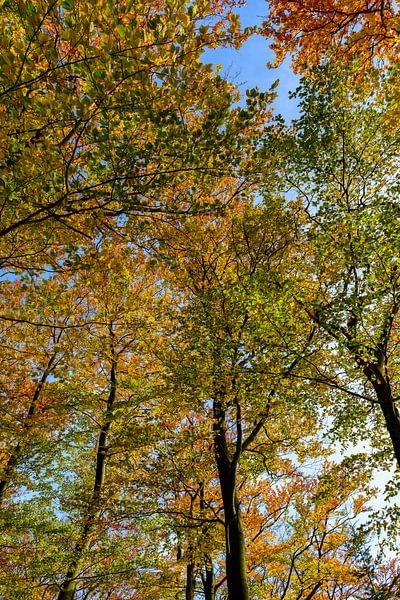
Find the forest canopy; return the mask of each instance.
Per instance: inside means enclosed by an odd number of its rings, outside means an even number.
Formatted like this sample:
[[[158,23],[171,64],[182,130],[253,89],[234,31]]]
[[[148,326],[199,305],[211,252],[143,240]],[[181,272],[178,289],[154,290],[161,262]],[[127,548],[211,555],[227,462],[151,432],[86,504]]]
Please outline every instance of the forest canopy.
[[[0,334],[0,597],[9,600],[392,600],[400,596],[400,564],[395,554],[399,531],[400,417],[398,407],[400,375],[399,91],[397,74],[400,19],[396,2],[266,1],[264,20],[243,28],[239,19],[243,0],[3,0],[0,4]],[[238,49],[256,34],[267,37],[278,63],[287,55],[302,78],[294,94],[299,116],[287,123],[273,107],[279,88],[242,90],[206,59],[208,49]],[[376,473],[384,474],[387,485],[376,486]]]

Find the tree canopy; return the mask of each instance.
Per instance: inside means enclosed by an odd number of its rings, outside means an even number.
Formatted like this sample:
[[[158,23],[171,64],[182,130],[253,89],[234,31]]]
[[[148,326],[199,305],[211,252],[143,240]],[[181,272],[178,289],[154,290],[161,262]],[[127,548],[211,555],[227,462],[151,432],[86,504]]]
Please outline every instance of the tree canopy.
[[[268,0],[269,15],[263,26],[265,34],[273,37],[272,47],[276,52],[277,61],[282,60],[286,53],[292,54],[296,70],[303,71],[332,58],[347,63],[357,56],[360,61],[360,66],[365,67],[378,63],[382,66],[399,64],[399,24],[400,16],[397,3],[390,0],[305,0],[292,0],[288,2],[277,0]]]
[[[272,110],[276,87],[264,93],[252,88],[243,93],[203,57],[205,48],[238,47],[261,28],[242,29],[238,13],[242,0],[122,0],[6,1],[0,2],[0,278],[0,399],[0,597],[12,600],[319,600],[392,600],[400,594],[400,563],[384,550],[395,545],[399,529],[396,501],[400,460],[399,371],[399,145],[397,63],[398,14],[394,2],[269,2],[264,32],[273,38],[278,61],[288,51],[304,75],[296,92],[300,117],[288,124]],[[377,468],[390,479],[384,491],[373,486]]]

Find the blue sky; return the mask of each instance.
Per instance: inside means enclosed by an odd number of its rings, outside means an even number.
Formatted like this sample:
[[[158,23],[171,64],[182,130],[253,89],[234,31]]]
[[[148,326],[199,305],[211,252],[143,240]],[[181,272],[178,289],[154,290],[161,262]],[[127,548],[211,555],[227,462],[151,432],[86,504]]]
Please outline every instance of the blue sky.
[[[288,99],[288,94],[296,88],[298,83],[298,78],[291,72],[289,59],[277,69],[267,69],[267,61],[273,61],[274,57],[267,40],[261,36],[254,34],[238,51],[230,48],[220,48],[216,50],[208,50],[204,55],[204,61],[222,65],[222,75],[240,87],[241,91],[258,86],[261,91],[266,91],[277,78],[281,81],[278,87],[278,97],[275,103],[276,111],[280,113],[288,120],[297,116],[296,101]],[[265,0],[249,0],[246,6],[236,11],[240,14],[242,26],[249,26],[261,23],[267,16],[267,5]]]

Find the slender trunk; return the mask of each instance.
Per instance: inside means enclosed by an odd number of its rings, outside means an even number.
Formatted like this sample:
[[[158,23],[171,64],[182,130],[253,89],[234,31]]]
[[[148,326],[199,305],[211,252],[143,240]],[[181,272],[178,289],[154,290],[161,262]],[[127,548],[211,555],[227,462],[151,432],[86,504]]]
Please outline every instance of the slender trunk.
[[[385,420],[386,427],[389,433],[399,469],[400,467],[400,416],[393,398],[390,385],[378,366],[374,365],[370,365],[363,370],[370,381],[373,387],[382,412]]]
[[[84,520],[83,528],[79,539],[75,546],[73,558],[68,568],[63,584],[61,585],[57,600],[72,600],[74,599],[83,557],[89,546],[91,540],[93,528],[101,505],[101,494],[105,479],[105,467],[107,455],[107,438],[111,425],[113,414],[113,408],[116,397],[117,384],[116,367],[116,362],[114,359],[111,366],[110,381],[110,389],[104,423],[99,434],[97,448],[94,485],[92,494],[90,498]]]
[[[214,571],[212,563],[208,556],[207,558],[206,556],[205,574],[202,576],[203,588],[205,600],[215,600],[215,588]]]
[[[224,486],[223,495],[225,499],[224,503],[225,521],[226,553],[226,571],[229,600],[249,600],[249,595],[246,570],[245,542],[244,538],[240,507],[234,487],[231,482],[227,482],[221,485],[221,491]]]
[[[392,398],[381,400],[378,394],[378,398],[381,409],[384,416],[387,429],[389,433],[397,462],[397,463],[400,470],[400,421],[398,412]]]
[[[74,557],[69,566],[58,596],[58,600],[73,600],[76,590],[77,580],[80,570],[80,565],[83,553],[87,550],[90,540],[91,531],[93,524],[93,520],[89,517],[86,521],[79,542],[76,544],[74,552]]]
[[[322,582],[319,582],[314,585],[314,586],[307,596],[306,596],[304,600],[311,600],[322,586]]]
[[[195,570],[196,566],[194,557],[195,555],[193,543],[189,541],[186,553],[187,562],[186,567],[186,581],[185,596],[185,600],[194,600],[196,580],[195,579]],[[194,517],[193,516],[193,512],[195,499],[191,494],[189,513],[190,518]]]
[[[224,511],[226,554],[226,574],[229,600],[249,600],[249,594],[246,571],[245,543],[242,524],[240,504],[237,497],[236,484],[237,457],[230,458],[226,436],[226,428],[225,411],[222,401],[217,398],[214,402],[214,445],[216,462],[218,471]]]
[[[26,443],[26,438],[31,427],[31,422],[35,412],[37,404],[44,386],[52,370],[56,356],[55,352],[50,358],[40,380],[38,382],[24,421],[23,426],[22,437],[10,452],[9,458],[2,470],[0,477],[0,507],[3,501],[5,492],[12,479],[13,474]]]
[[[187,564],[186,571],[186,583],[185,596],[185,600],[194,600],[195,594],[195,564],[193,560],[189,560],[191,561]]]
[[[215,600],[215,589],[214,570],[212,560],[208,554],[204,554],[204,559],[205,573],[201,572],[201,577],[202,581],[205,600]],[[205,510],[205,489],[204,482],[200,482],[199,488],[200,508],[200,512],[203,517]],[[202,529],[202,536],[205,540],[208,532],[208,527],[203,524]]]

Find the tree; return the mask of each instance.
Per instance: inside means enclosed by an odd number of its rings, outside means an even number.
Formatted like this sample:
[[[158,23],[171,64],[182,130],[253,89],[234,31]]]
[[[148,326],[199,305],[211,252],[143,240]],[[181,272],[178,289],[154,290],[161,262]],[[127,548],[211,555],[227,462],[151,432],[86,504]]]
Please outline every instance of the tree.
[[[0,415],[2,461],[0,475],[1,524],[0,595],[14,600],[60,600],[130,598],[161,600],[227,599],[367,597],[369,592],[386,596],[397,589],[397,564],[383,565],[376,578],[360,550],[369,540],[351,526],[365,506],[369,473],[364,464],[314,466],[328,451],[320,439],[321,420],[332,407],[330,389],[337,395],[343,412],[332,410],[345,433],[361,415],[369,423],[369,411],[344,401],[342,392],[380,408],[395,447],[398,290],[396,208],[398,130],[385,109],[396,103],[385,85],[363,106],[356,90],[318,75],[303,88],[304,115],[293,131],[281,132],[279,120],[270,121],[272,94],[248,90],[246,106],[236,106],[237,90],[201,61],[202,49],[224,42],[238,46],[244,38],[232,9],[241,2],[210,0],[160,0],[154,3],[71,0],[35,3],[6,1],[0,18],[2,123],[0,256],[2,287],[0,298],[0,391],[5,409]],[[302,198],[291,201],[275,190],[282,180],[294,182]],[[385,435],[378,415],[372,414],[379,426],[374,435]],[[396,236],[394,245],[384,243],[387,234]],[[307,473],[311,461],[318,473]],[[262,177],[265,202],[259,195]]]
[[[327,460],[320,466],[315,476],[299,472],[295,475],[288,475],[280,489],[265,494],[262,499],[272,519],[264,519],[263,527],[251,551],[257,570],[254,575],[253,597],[262,599],[271,598],[287,599],[302,598],[333,598],[340,599],[360,597],[369,585],[369,577],[373,570],[366,569],[366,563],[360,553],[368,544],[368,532],[357,530],[357,521],[367,510],[369,494],[367,482],[369,477],[362,462],[357,465],[354,460],[344,460],[342,464],[331,464]],[[283,492],[290,498],[276,509],[270,500]]]
[[[296,306],[280,291],[279,280],[289,266],[295,241],[284,209],[277,198],[266,210],[251,208],[250,203],[237,204],[227,219],[221,220],[210,218],[189,222],[157,236],[160,240],[154,250],[167,261],[166,281],[182,298],[182,314],[176,314],[181,324],[171,340],[172,355],[168,362],[178,389],[187,389],[186,395],[191,396],[197,411],[206,412],[213,449],[224,513],[227,588],[230,600],[249,598],[246,563],[246,544],[243,526],[241,493],[242,463],[247,454],[270,445],[269,437],[281,439],[282,443],[272,444],[271,455],[292,451],[301,452],[302,440],[308,435],[310,422],[295,398],[297,392],[285,385],[288,376],[300,363],[304,352],[312,352],[313,327],[308,316],[304,319],[295,321]],[[298,422],[300,433],[294,436],[289,428],[292,419]]]
[[[1,390],[4,410],[1,422],[2,441],[0,481],[0,506],[3,501],[9,486],[14,486],[20,459],[29,459],[52,433],[51,427],[63,417],[67,428],[69,416],[65,400],[67,392],[61,381],[62,375],[72,359],[79,334],[81,324],[85,317],[81,304],[69,291],[70,281],[64,274],[44,280],[36,276],[2,282],[2,309],[13,315],[11,321],[2,320],[2,361]],[[41,328],[35,327],[35,321],[41,321]]]
[[[33,598],[36,590],[43,590],[44,597],[55,598],[54,591],[58,587],[60,598],[73,598],[77,588],[90,591],[110,584],[110,572],[114,569],[135,572],[134,563],[128,570],[126,561],[133,551],[133,540],[140,546],[140,537],[131,525],[122,526],[122,520],[114,512],[127,494],[121,487],[121,481],[129,482],[128,472],[135,454],[132,450],[146,444],[146,407],[140,408],[147,398],[150,379],[140,382],[141,372],[150,370],[137,332],[150,325],[144,313],[155,293],[144,259],[122,244],[104,237],[87,253],[85,268],[68,276],[57,274],[22,289],[19,280],[9,284],[22,294],[15,297],[15,313],[7,332],[11,346],[3,359],[9,358],[12,379],[5,370],[3,390],[10,410],[2,420],[6,461],[2,480],[6,494],[2,521],[5,525],[1,544],[10,549],[6,554],[9,577],[4,584],[5,594],[15,588],[21,597]],[[18,565],[23,547],[27,551],[23,563],[27,564],[25,574]],[[30,322],[32,310],[41,320],[41,328]],[[122,459],[128,452],[127,468],[121,469]],[[43,521],[37,516],[41,505],[43,509]],[[21,419],[21,424],[13,422],[12,417]],[[9,582],[14,571],[14,583]],[[41,309],[36,303],[41,298]],[[32,308],[31,293],[35,304]],[[130,504],[133,511],[134,497]],[[28,507],[30,496],[32,508]]]
[[[292,0],[288,3],[277,0],[268,0],[270,11],[268,18],[263,24],[264,34],[273,38],[272,48],[275,50],[277,61],[281,61],[288,52],[292,55],[294,67],[299,71],[306,71],[312,66],[322,64],[328,59],[334,58],[339,64],[350,60],[355,57],[359,57],[362,66],[369,66],[378,62],[384,67],[390,64],[398,65],[399,49],[399,12],[396,3],[389,0],[370,0],[363,2],[356,0]]]
[[[144,257],[135,253],[113,239],[103,238],[101,248],[92,251],[91,263],[87,264],[86,272],[76,276],[76,293],[82,298],[93,323],[87,327],[84,343],[81,341],[76,360],[81,360],[83,372],[74,365],[72,380],[77,379],[76,388],[80,397],[88,395],[89,401],[79,408],[84,416],[88,415],[92,423],[87,436],[89,442],[95,444],[87,458],[92,464],[86,475],[81,474],[83,486],[76,490],[81,498],[73,497],[69,501],[75,502],[78,508],[73,510],[77,517],[73,534],[73,542],[65,576],[58,584],[59,589],[58,600],[69,600],[74,598],[82,573],[87,574],[89,558],[93,561],[93,548],[98,544],[100,557],[104,551],[103,546],[113,541],[117,543],[118,536],[112,533],[115,527],[112,514],[112,504],[122,493],[117,475],[112,476],[113,470],[118,473],[121,466],[121,457],[129,448],[130,460],[134,457],[133,445],[138,447],[145,444],[147,420],[139,407],[144,401],[146,385],[142,384],[142,390],[135,391],[134,386],[138,386],[145,369],[149,370],[142,340],[145,330],[151,326],[151,303],[156,293],[154,278],[147,269]],[[99,573],[92,573],[92,579],[104,578],[101,568]],[[80,589],[87,588],[84,582]]]
[[[3,48],[0,76],[2,154],[1,158],[1,264],[18,268],[41,268],[49,262],[54,265],[56,254],[61,260],[67,250],[109,228],[119,229],[133,218],[159,212],[175,213],[195,211],[208,199],[211,204],[219,203],[218,198],[210,198],[210,183],[229,172],[235,178],[235,161],[229,161],[232,141],[223,134],[223,127],[235,97],[234,89],[199,59],[204,48],[217,43],[239,44],[242,38],[237,19],[230,9],[236,2],[177,2],[157,2],[150,8],[146,2],[131,1],[119,3],[110,1],[56,0],[52,2],[5,2],[0,19],[0,37]],[[182,195],[179,191],[182,180],[192,181],[192,195]]]
[[[296,301],[316,323],[327,340],[328,357],[325,368],[316,367],[310,377],[348,395],[347,413],[341,415],[338,403],[334,405],[333,414],[347,436],[355,429],[379,450],[383,459],[388,446],[387,438],[381,427],[382,416],[396,460],[400,466],[400,423],[397,405],[398,366],[397,343],[399,301],[398,248],[398,175],[397,152],[398,127],[387,116],[387,107],[391,100],[382,88],[367,102],[346,84],[352,72],[339,73],[328,66],[316,70],[314,81],[304,80],[299,92],[302,115],[296,123],[292,141],[285,137],[285,146],[290,149],[290,157],[284,168],[283,179],[297,192],[305,221],[303,229],[307,247],[297,274],[308,289],[308,296],[295,294]]]

